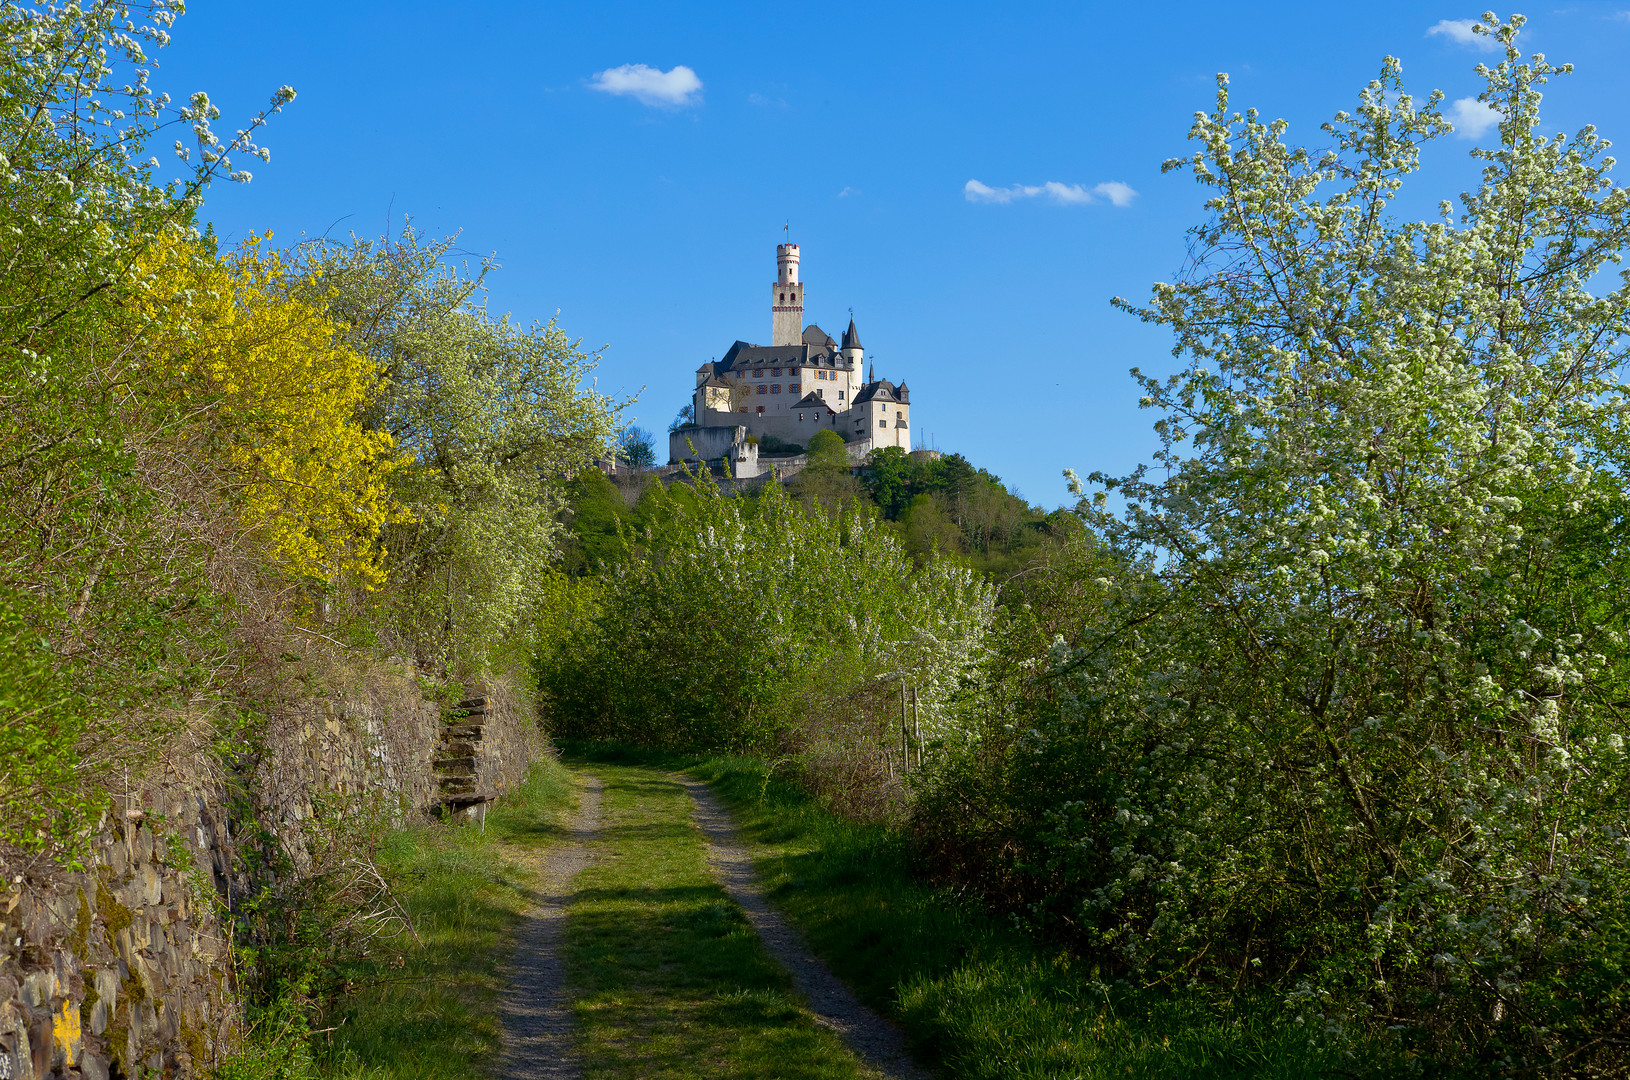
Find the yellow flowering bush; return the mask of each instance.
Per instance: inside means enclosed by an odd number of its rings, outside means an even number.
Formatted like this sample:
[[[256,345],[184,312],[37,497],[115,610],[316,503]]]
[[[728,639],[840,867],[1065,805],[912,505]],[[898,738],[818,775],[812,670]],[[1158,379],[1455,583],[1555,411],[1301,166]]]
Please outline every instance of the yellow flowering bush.
[[[156,364],[169,367],[181,394],[200,399],[200,406],[214,412],[216,430],[234,470],[241,518],[276,565],[292,573],[326,582],[344,578],[370,589],[384,580],[381,550],[376,541],[382,525],[409,518],[385,482],[398,461],[389,432],[364,430],[357,417],[380,390],[376,365],[341,341],[322,307],[294,290],[280,256],[254,236],[224,258],[204,254],[178,236],[156,246],[143,275],[144,314],[158,330],[152,349]]]

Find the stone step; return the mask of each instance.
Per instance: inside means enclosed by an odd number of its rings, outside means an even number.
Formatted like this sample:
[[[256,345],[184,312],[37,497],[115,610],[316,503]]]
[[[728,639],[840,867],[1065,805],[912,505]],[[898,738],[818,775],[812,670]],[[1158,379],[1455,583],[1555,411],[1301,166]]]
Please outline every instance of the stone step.
[[[445,776],[439,779],[439,790],[443,797],[465,794],[473,794],[476,789],[476,780],[473,776],[469,777],[459,776]]]
[[[476,769],[476,757],[454,757],[434,759],[432,763],[433,769],[439,774],[446,776],[474,776]]]
[[[478,741],[482,738],[484,727],[481,723],[465,723],[445,724],[440,735],[443,740],[454,739],[465,739]]]

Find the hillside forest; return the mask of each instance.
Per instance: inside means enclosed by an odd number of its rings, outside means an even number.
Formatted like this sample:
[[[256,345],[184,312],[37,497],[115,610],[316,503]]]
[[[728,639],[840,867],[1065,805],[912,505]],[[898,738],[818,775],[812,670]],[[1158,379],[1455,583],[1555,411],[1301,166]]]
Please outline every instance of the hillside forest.
[[[126,771],[200,738],[229,772],[239,747],[291,696],[291,641],[410,661],[445,694],[500,674],[522,688],[558,744],[734,754],[767,763],[837,817],[883,828],[921,880],[956,890],[1054,958],[1080,1000],[1131,1011],[1175,1001],[1203,1022],[1290,1026],[1364,1075],[1622,1076],[1630,1066],[1630,641],[1626,399],[1620,377],[1630,330],[1630,199],[1599,133],[1555,134],[1540,118],[1542,90],[1569,70],[1516,48],[1520,17],[1483,26],[1497,44],[1479,99],[1500,111],[1499,138],[1472,150],[1480,182],[1417,221],[1423,149],[1452,132],[1439,93],[1416,94],[1391,58],[1308,147],[1232,99],[1225,77],[1167,169],[1188,172],[1207,200],[1181,276],[1117,307],[1171,333],[1172,370],[1135,376],[1127,399],[1150,411],[1163,449],[1133,475],[1071,474],[1075,505],[1045,514],[964,458],[883,451],[855,470],[823,439],[798,477],[740,492],[705,475],[606,477],[599,469],[637,408],[592,389],[598,357],[562,325],[521,321],[487,307],[483,283],[499,268],[406,225],[393,236],[223,244],[207,224],[210,186],[248,180],[292,88],[228,138],[206,94],[175,102],[148,84],[149,56],[169,39],[173,7],[0,9],[0,753],[0,839],[8,859],[72,865]]]

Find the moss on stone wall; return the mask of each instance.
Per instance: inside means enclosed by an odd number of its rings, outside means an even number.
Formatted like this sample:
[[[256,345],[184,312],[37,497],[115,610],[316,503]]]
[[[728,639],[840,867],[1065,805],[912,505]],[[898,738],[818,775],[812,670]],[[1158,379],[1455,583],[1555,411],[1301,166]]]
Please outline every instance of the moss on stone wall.
[[[130,927],[133,922],[133,914],[129,908],[120,903],[108,887],[108,881],[112,872],[103,866],[97,876],[97,905],[110,945],[117,946],[117,933]]]
[[[73,935],[71,939],[71,947],[75,957],[82,960],[88,958],[89,936],[93,921],[88,897],[84,888],[76,889],[78,897],[78,914]]]

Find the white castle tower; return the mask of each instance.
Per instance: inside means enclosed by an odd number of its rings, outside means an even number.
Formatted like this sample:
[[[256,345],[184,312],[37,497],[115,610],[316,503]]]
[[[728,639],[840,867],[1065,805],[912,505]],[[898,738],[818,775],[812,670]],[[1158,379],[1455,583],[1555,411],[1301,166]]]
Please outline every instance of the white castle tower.
[[[800,247],[790,242],[777,245],[778,280],[772,285],[772,341],[768,346],[736,340],[721,358],[697,367],[689,422],[670,430],[670,459],[713,462],[726,458],[735,477],[760,475],[760,445],[769,459],[796,455],[819,430],[837,433],[846,444],[849,461],[858,463],[874,450],[889,447],[911,449],[909,388],[864,373],[865,354],[852,313],[840,344],[817,325],[803,323],[805,293],[799,278]]]
[[[802,344],[804,301],[803,285],[799,280],[799,248],[796,243],[777,244],[778,280],[772,288],[772,346],[794,346]]]

